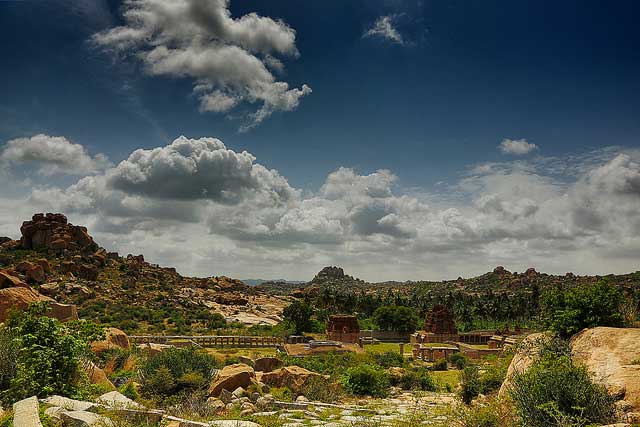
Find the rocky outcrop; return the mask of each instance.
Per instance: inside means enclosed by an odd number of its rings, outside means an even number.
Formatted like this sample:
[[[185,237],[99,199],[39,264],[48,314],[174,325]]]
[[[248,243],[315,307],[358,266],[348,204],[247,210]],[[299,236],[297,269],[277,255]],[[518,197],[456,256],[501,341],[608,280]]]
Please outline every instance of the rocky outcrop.
[[[129,339],[125,332],[119,329],[110,327],[105,330],[106,335],[104,340],[98,341],[91,343],[91,349],[93,353],[97,354],[108,350],[120,348],[118,349],[129,350],[131,347]]]
[[[297,366],[287,366],[267,373],[263,373],[257,377],[259,381],[270,386],[277,387],[287,387],[296,393],[301,391],[308,383],[311,378],[326,378],[322,375]]]
[[[254,369],[250,366],[245,364],[233,364],[225,367],[217,373],[212,382],[209,389],[209,396],[218,397],[223,389],[230,391],[236,390],[239,387],[245,388],[252,384],[255,380],[256,376]]]
[[[282,361],[280,359],[273,357],[262,357],[257,359],[253,362],[254,370],[262,372],[270,372],[278,368],[282,365]]]
[[[19,278],[7,271],[0,271],[0,289],[11,287],[26,287],[27,285]]]
[[[44,283],[46,279],[44,267],[41,264],[24,261],[15,266],[15,270],[20,273],[24,274],[25,278],[28,283],[38,283],[36,284]]]
[[[21,227],[21,246],[25,249],[81,250],[87,248],[95,252],[99,247],[88,234],[85,227],[69,224],[65,215],[49,213],[45,214],[34,214],[31,221],[25,221]]]
[[[86,361],[88,362],[83,363],[83,369],[87,376],[89,380],[92,384],[100,385],[104,387],[109,390],[115,390],[115,387],[108,378],[103,370],[90,361]]]
[[[112,408],[140,409],[144,408],[142,405],[125,396],[117,391],[111,391],[100,396],[97,400],[97,402],[103,404]]]
[[[499,391],[499,396],[502,397],[507,395],[512,384],[512,381],[515,376],[524,372],[537,360],[538,355],[541,342],[545,339],[546,335],[543,333],[535,333],[528,336],[519,344],[518,349],[511,362],[508,368],[505,379]]]
[[[574,360],[583,363],[587,368],[595,381],[605,386],[610,393],[623,399],[629,410],[640,414],[640,363],[640,328],[627,328],[597,327],[596,328],[586,329],[571,338],[571,346]]]
[[[52,299],[40,294],[30,287],[11,287],[9,288],[0,289],[0,322],[6,321],[9,315],[11,309],[26,310],[31,303],[43,301],[52,302],[54,301]]]
[[[334,266],[325,267],[314,277],[313,282],[319,281],[323,281],[328,279],[331,280],[331,279],[336,280],[341,279],[346,277],[343,268],[338,267]]]

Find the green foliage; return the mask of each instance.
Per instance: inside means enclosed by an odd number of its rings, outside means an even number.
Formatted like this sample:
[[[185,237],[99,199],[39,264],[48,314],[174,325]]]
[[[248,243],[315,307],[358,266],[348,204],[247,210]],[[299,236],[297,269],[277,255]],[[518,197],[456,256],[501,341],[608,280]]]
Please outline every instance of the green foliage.
[[[376,397],[385,397],[388,393],[389,383],[389,379],[386,372],[380,367],[375,365],[363,364],[363,365],[351,367],[346,370],[342,378],[342,384],[345,390],[350,393],[355,395],[364,396],[368,395]]]
[[[141,392],[147,397],[165,397],[182,392],[201,389],[207,386],[217,362],[212,356],[189,347],[185,348],[171,348],[143,362],[140,372],[141,386]]]
[[[437,371],[444,371],[448,370],[448,363],[445,357],[440,359],[436,360],[431,367],[432,370]]]
[[[419,318],[414,309],[404,306],[394,306],[383,306],[376,309],[373,315],[373,322],[382,330],[391,330],[403,332],[411,332],[415,331],[419,323]]]
[[[400,377],[396,385],[405,390],[436,391],[437,387],[435,382],[428,369],[425,368],[409,369]]]
[[[568,355],[543,349],[539,358],[526,372],[514,376],[510,389],[511,396],[515,404],[516,410],[525,425],[533,427],[554,426],[585,426],[591,424],[608,424],[613,420],[615,412],[613,398],[607,394],[605,388],[592,382],[585,367],[574,364]]]
[[[314,312],[313,307],[306,301],[296,300],[284,309],[283,314],[284,319],[290,322],[294,327],[294,331],[296,335],[311,331],[315,328],[311,318]]]
[[[312,401],[316,401],[332,403],[339,400],[343,392],[339,385],[340,384],[330,383],[324,378],[311,376],[306,382],[300,393]]]
[[[17,369],[17,362],[19,351],[11,330],[6,327],[0,327],[0,391],[8,389],[10,385],[11,379],[15,377]]]
[[[374,357],[376,363],[386,368],[393,367],[401,367],[404,363],[404,359],[402,355],[398,352],[394,351],[386,351],[386,352],[375,354]]]
[[[41,396],[56,394],[71,396],[77,392],[81,377],[80,372],[81,360],[88,355],[88,339],[99,335],[99,329],[89,324],[74,324],[64,325],[55,319],[44,316],[47,310],[46,304],[38,303],[30,306],[26,312],[12,313],[2,333],[11,337],[11,345],[16,356],[13,375],[9,382],[8,388],[2,391],[3,398],[13,401],[34,395]]]
[[[207,324],[208,328],[211,329],[220,329],[225,327],[227,323],[223,315],[219,313],[213,313],[209,318]]]
[[[466,356],[465,356],[460,352],[451,355],[450,360],[451,364],[460,370],[464,368],[468,363],[468,360]]]
[[[129,398],[133,400],[137,400],[140,397],[138,392],[133,381],[128,381],[128,382],[120,387],[119,391],[124,395]]]
[[[562,289],[552,289],[543,294],[541,300],[541,319],[545,327],[559,334],[563,337],[568,337],[585,328],[600,326],[623,326],[624,319],[621,309],[624,300],[624,296],[619,289],[602,281],[594,285],[578,287],[566,290]]]
[[[480,394],[481,388],[480,376],[478,367],[475,365],[467,365],[463,370],[461,377],[461,388],[460,395],[464,403],[470,404],[472,400]]]

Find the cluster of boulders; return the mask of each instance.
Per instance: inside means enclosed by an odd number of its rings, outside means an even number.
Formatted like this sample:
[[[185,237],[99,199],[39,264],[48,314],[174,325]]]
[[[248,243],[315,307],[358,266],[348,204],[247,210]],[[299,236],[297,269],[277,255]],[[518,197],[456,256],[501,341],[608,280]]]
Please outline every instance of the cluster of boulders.
[[[95,252],[99,248],[88,233],[85,227],[69,224],[65,215],[57,213],[39,213],[32,216],[32,220],[23,222],[20,230],[22,235],[20,242],[22,248],[27,249],[49,249],[62,251],[67,250],[79,251],[80,250],[91,250]]]

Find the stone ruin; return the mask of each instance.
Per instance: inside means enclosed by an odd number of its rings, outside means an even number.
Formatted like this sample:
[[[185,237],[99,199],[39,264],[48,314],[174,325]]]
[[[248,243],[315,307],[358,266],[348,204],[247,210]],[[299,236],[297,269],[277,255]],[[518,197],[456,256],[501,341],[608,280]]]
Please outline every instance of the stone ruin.
[[[355,316],[347,315],[333,315],[328,318],[326,330],[327,340],[343,342],[344,343],[358,343],[360,331],[358,320]]]
[[[457,334],[457,330],[453,316],[446,306],[442,305],[435,305],[427,315],[425,321],[425,331],[429,333],[438,334]]]

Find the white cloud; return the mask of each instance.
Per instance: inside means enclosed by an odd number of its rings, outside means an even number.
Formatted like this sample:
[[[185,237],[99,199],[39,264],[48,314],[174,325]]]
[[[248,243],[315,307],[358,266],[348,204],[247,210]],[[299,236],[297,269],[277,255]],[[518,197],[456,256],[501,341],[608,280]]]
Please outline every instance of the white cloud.
[[[330,173],[317,191],[304,193],[290,186],[280,172],[263,167],[250,153],[230,150],[216,138],[189,139],[182,136],[166,146],[134,152],[125,160],[101,174],[85,177],[67,188],[35,187],[28,199],[12,202],[18,211],[65,211],[75,223],[87,224],[98,240],[111,249],[143,253],[164,265],[176,265],[183,273],[246,276],[309,278],[325,264],[339,264],[354,274],[373,280],[443,278],[481,274],[499,263],[519,272],[530,266],[549,272],[607,273],[635,270],[640,249],[640,165],[638,152],[607,151],[566,157],[580,162],[568,174],[558,175],[559,165],[568,162],[563,158],[540,158],[498,163],[474,168],[457,182],[437,186],[439,192],[428,193],[426,189],[405,191],[396,175],[387,169],[365,174],[344,167]],[[0,210],[3,221],[14,214]]]
[[[63,137],[56,137],[43,134],[39,134],[28,138],[19,138],[8,141],[5,146],[0,149],[0,162],[16,166],[34,166],[40,174],[47,176],[59,174],[76,175],[84,175],[98,172],[106,168],[110,163],[104,154],[98,154],[93,157],[90,156],[86,148],[82,145],[73,143]]]
[[[514,155],[518,156],[527,154],[537,149],[538,149],[537,145],[529,142],[525,139],[516,140],[508,139],[504,139],[498,147],[502,153],[507,154]]]
[[[236,18],[231,17],[228,0],[125,0],[123,17],[126,24],[95,34],[92,39],[97,45],[111,49],[120,54],[130,54],[141,60],[148,74],[192,78],[194,82],[194,92],[200,97],[200,111],[225,112],[237,106],[241,102],[260,103],[258,110],[249,116],[250,121],[242,126],[240,130],[247,130],[256,125],[276,111],[291,111],[297,108],[301,98],[311,92],[311,88],[304,84],[299,88],[290,88],[287,82],[278,81],[268,68],[283,72],[283,63],[273,55],[299,56],[295,43],[295,31],[284,22],[252,13]]]
[[[375,22],[372,27],[365,31],[363,35],[364,38],[371,37],[379,37],[401,45],[405,43],[402,36],[394,25],[394,15],[380,16]]]

